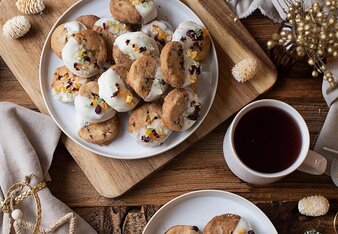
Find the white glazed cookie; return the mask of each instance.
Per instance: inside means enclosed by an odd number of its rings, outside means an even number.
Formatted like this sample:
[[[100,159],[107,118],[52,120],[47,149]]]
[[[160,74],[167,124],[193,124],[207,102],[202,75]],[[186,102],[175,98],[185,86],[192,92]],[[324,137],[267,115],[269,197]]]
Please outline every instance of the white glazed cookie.
[[[241,234],[255,234],[251,225],[251,224],[244,219],[240,216],[235,214],[224,214],[215,217],[208,222],[204,229],[204,234],[226,233]]]
[[[138,108],[134,110],[131,114],[129,118],[129,122],[128,129],[129,133],[135,138],[137,142],[143,145],[148,147],[152,147],[160,145],[168,138],[171,133],[171,131],[166,128],[163,124],[162,119],[162,110],[159,104],[152,103],[150,104],[145,104]]]
[[[194,60],[199,61],[204,60],[208,55],[210,51],[211,45],[211,41],[208,30],[205,28],[193,22],[189,21],[185,21],[185,22],[179,24],[175,31],[173,35],[173,41],[177,41],[181,42],[184,46],[184,49],[188,51],[188,53],[194,54],[193,58]]]
[[[159,47],[163,48],[163,46],[172,40],[173,34],[174,29],[173,28],[168,22],[160,20],[155,20],[145,25],[144,24],[141,30],[141,31],[145,33],[155,40],[159,45]]]
[[[119,112],[127,112],[135,108],[139,101],[139,98],[134,95],[127,87],[124,82],[123,79],[119,73],[118,69],[115,69],[116,65],[110,68],[105,72],[101,76],[98,81],[99,87],[99,94],[102,99],[110,106]]]
[[[128,67],[130,67],[133,61],[134,61],[138,58],[143,54],[150,54],[159,57],[159,50],[157,44],[154,39],[151,38],[146,34],[142,32],[133,32],[129,33],[126,33],[117,37],[114,44],[113,53],[113,57],[116,64],[124,64]]]
[[[78,94],[75,98],[74,102],[76,110],[80,118],[87,122],[92,123],[98,123],[103,122],[112,118],[116,113],[116,111],[107,105],[107,104],[99,95],[99,87],[97,81],[93,81],[86,84],[81,87]]]

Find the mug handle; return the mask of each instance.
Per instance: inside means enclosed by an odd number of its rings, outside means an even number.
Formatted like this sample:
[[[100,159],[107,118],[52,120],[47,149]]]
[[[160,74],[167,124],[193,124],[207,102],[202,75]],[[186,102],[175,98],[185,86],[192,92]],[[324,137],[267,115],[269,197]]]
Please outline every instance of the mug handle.
[[[325,172],[327,165],[327,160],[321,155],[313,151],[309,150],[308,154],[307,154],[306,158],[303,163],[298,169],[299,170],[306,173],[314,175],[321,175]]]

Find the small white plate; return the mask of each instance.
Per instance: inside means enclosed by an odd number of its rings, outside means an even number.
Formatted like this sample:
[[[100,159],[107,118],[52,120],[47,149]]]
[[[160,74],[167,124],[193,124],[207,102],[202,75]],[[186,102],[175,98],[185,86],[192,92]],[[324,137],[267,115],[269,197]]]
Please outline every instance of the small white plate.
[[[267,216],[255,205],[249,201],[235,194],[227,192],[215,190],[202,190],[200,191],[191,192],[180,196],[170,201],[155,213],[144,229],[143,234],[163,234],[171,227],[177,225],[186,225],[197,226],[202,231],[207,223],[214,217],[221,214],[229,213],[238,214],[246,220],[250,222],[256,234],[277,234],[277,231]]]
[[[78,136],[78,132],[75,109],[73,105],[61,103],[53,98],[50,86],[52,75],[57,67],[63,66],[63,62],[51,51],[50,42],[51,34],[58,25],[65,22],[73,20],[79,16],[89,14],[94,14],[100,17],[107,17],[111,16],[109,9],[110,0],[84,0],[78,2],[68,9],[59,19],[55,24],[48,36],[42,51],[39,74],[40,78],[40,83],[43,97],[50,114],[62,131],[73,140],[85,148],[100,155],[120,159],[140,159],[156,155],[167,151],[180,144],[192,134],[204,120],[212,105],[216,93],[218,81],[218,64],[216,52],[214,45],[212,45],[212,49],[206,64],[203,65],[203,69],[211,73],[208,79],[201,79],[199,86],[198,92],[203,103],[203,106],[200,118],[192,128],[183,133],[173,133],[163,145],[156,147],[150,148],[138,145],[128,132],[128,114],[119,114],[121,125],[120,132],[116,140],[107,146],[99,146],[87,142]],[[200,19],[185,5],[178,0],[172,0],[168,1],[160,0],[154,0],[158,10],[158,18],[169,21],[175,27],[181,22],[189,20],[203,25]]]

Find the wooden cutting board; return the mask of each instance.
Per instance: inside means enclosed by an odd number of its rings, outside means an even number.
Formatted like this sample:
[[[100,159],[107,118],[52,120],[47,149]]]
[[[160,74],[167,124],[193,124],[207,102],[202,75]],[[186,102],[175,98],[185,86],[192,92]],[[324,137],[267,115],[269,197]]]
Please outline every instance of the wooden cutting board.
[[[212,109],[203,123],[192,136],[179,146],[168,152],[151,158],[139,160],[116,160],[103,157],[90,152],[81,147],[64,135],[62,137],[62,141],[91,182],[95,188],[102,196],[110,198],[120,196],[146,177],[160,168],[181,152],[203,137],[249,102],[272,87],[276,80],[277,74],[273,64],[245,28],[239,21],[234,21],[235,16],[228,7],[224,0],[183,0],[201,19],[208,28],[216,44],[218,54],[220,74],[217,94]],[[73,4],[76,0],[45,0],[46,8],[44,14],[28,16],[32,26],[31,31],[21,39],[17,40],[6,39],[0,32],[0,54],[37,107],[42,112],[48,114],[40,90],[38,73],[40,56],[43,44],[53,24],[66,9]],[[248,57],[254,58],[258,61],[259,67],[256,77],[251,81],[244,84],[237,83],[232,77],[230,71],[234,64]],[[6,20],[21,14],[16,8],[14,0],[0,0],[0,31]]]

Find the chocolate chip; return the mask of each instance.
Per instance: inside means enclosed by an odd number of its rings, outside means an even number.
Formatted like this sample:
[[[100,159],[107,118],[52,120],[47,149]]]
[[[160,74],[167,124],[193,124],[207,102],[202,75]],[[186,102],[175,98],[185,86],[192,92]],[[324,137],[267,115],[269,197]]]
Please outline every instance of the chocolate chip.
[[[146,51],[147,50],[146,47],[140,47],[140,53],[142,53]]]
[[[102,110],[102,107],[99,105],[97,105],[95,109],[95,113],[97,114],[101,114]]]
[[[129,45],[130,41],[129,39],[125,41],[126,45]]]
[[[149,137],[143,135],[141,138],[141,142],[142,141],[146,143],[149,143],[150,139]]]
[[[252,230],[250,230],[249,229],[248,234],[254,234],[256,233]]]
[[[194,232],[199,232],[199,228],[196,226],[192,226],[192,230],[196,231]]]

